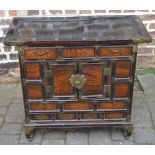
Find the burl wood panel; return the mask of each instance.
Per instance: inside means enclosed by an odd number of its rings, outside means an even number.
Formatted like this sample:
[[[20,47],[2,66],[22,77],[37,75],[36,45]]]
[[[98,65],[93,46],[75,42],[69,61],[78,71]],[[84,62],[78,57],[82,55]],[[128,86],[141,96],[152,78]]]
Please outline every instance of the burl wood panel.
[[[71,113],[58,113],[57,115],[57,119],[60,120],[72,120],[76,119],[76,115]]]
[[[61,49],[61,56],[65,58],[79,58],[90,57],[88,58],[93,57],[95,56],[94,51],[94,49],[92,48],[63,48],[65,49]]]
[[[98,53],[99,57],[114,56],[130,56],[131,54],[131,48],[127,47],[121,47],[123,48],[119,47],[108,48],[104,47],[100,47],[98,50]]]
[[[105,114],[105,118],[108,119],[114,119],[125,118],[125,114],[122,112],[109,112]]]
[[[33,120],[50,120],[51,119],[50,115],[46,114],[34,114],[36,115],[32,115],[31,118]]]
[[[24,52],[24,57],[27,59],[56,59],[57,57],[57,53],[56,49],[52,48],[47,48],[49,49],[45,48],[36,48],[32,49],[34,48],[28,48],[30,49],[25,49]]]
[[[82,115],[82,119],[98,119],[98,114],[96,113],[85,113]]]
[[[61,96],[69,95],[73,95],[73,87],[70,85],[69,80],[72,74],[73,76],[74,72],[74,66],[72,65],[57,65],[59,66],[54,66],[53,69],[53,79],[54,91],[54,95],[61,95],[59,96],[63,95]]]
[[[67,102],[69,103],[64,103],[64,110],[89,110],[93,108],[93,104],[90,102]]]
[[[129,60],[124,61],[118,60],[120,61],[116,61],[115,66],[115,77],[120,78],[125,78],[130,77],[131,69],[131,61],[127,61]]]
[[[114,97],[119,98],[127,98],[129,94],[128,95],[129,89],[129,83],[125,82],[115,82],[114,87]]]
[[[103,72],[102,65],[100,64],[84,64],[82,68],[82,71],[86,79],[86,82],[83,88],[82,87],[82,91],[83,95],[97,95],[95,94],[99,95],[102,94],[102,86],[103,82],[102,80]]]
[[[42,99],[43,98],[42,91],[42,86],[40,85],[35,84],[37,85],[32,84],[34,85],[27,85],[27,91],[28,99]]]
[[[58,104],[54,103],[32,103],[34,104],[30,104],[30,109],[33,110],[57,110],[58,108]]]
[[[115,102],[108,102],[98,103],[97,109],[101,110],[108,109],[123,109],[127,107],[127,106],[126,102],[117,101]]]
[[[40,79],[41,77],[41,70],[40,63],[25,63],[25,78],[30,79]]]

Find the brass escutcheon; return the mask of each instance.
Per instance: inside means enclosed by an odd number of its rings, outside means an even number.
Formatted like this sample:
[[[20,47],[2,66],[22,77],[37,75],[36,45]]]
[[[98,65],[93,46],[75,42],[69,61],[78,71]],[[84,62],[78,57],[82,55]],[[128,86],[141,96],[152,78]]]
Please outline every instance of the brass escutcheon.
[[[86,80],[84,76],[85,75],[74,74],[76,75],[72,75],[69,80],[70,84],[75,88],[80,89],[83,87],[86,82]]]

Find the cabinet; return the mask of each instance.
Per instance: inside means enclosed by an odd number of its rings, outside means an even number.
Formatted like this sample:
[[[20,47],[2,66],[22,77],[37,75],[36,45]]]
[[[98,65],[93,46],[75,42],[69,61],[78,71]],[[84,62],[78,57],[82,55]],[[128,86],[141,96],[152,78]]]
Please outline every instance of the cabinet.
[[[90,17],[70,17],[66,18],[62,17],[57,18],[51,17],[28,17],[30,18],[18,17],[14,18],[9,30],[4,40],[5,45],[12,45],[16,46],[19,52],[19,56],[23,94],[25,113],[25,134],[28,139],[32,140],[33,131],[37,128],[70,128],[93,127],[118,127],[123,130],[126,138],[131,135],[132,131],[131,115],[132,105],[133,88],[136,62],[137,48],[138,43],[150,42],[151,38],[138,16],[94,16]]]

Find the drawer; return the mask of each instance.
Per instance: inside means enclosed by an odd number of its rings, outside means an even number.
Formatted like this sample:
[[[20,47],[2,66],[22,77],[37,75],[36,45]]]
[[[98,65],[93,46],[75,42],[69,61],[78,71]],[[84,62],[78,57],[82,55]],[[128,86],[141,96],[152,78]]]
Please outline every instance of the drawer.
[[[29,59],[56,59],[57,57],[57,50],[54,48],[26,48],[28,49],[24,49],[24,58]]]
[[[59,111],[59,107],[57,103],[44,103],[40,102],[42,103],[30,103],[29,107],[30,111],[36,112],[49,111],[53,111],[51,112],[55,111]]]
[[[63,107],[63,111],[93,111],[93,103],[89,102],[67,102],[65,103],[64,103]]]
[[[61,51],[61,57],[65,59],[79,58],[83,59],[81,58],[90,58],[95,57],[95,52],[94,48],[62,48]]]
[[[33,121],[37,121],[38,119],[38,121],[51,120],[52,118],[50,114],[42,113],[40,114],[32,114],[30,115],[30,119]]]
[[[109,101],[107,102],[102,102],[97,104],[97,111],[105,111],[120,110],[121,109],[122,110],[126,110],[127,108],[127,103],[122,101],[117,101],[111,102],[113,101]]]
[[[101,57],[107,57],[110,56],[108,57],[115,56],[131,56],[132,54],[132,47],[99,47],[98,50],[98,56]]]
[[[124,112],[108,112],[104,114],[104,119],[107,120],[105,119],[110,120],[125,120],[126,118],[126,113]]]

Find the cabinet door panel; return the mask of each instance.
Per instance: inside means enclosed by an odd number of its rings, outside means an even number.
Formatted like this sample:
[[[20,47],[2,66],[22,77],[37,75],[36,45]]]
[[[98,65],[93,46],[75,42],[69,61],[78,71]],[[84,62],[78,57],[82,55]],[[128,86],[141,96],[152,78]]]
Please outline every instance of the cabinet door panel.
[[[42,92],[42,86],[38,84],[29,84],[26,86],[27,90],[27,95],[28,99],[42,99],[43,97],[43,93],[42,95],[43,90]]]
[[[131,61],[129,60],[118,60],[117,62],[116,60],[115,67],[115,77],[118,78],[129,78],[131,73],[130,74],[131,70]]]
[[[83,64],[82,67],[82,74],[85,76],[86,82],[84,86],[81,91],[84,96],[95,95],[102,95],[103,83],[103,68],[102,64],[98,64],[88,63],[87,64]]]
[[[30,63],[25,63],[25,78],[28,79],[40,79],[41,77],[41,64],[40,63],[36,63],[28,62]]]
[[[53,80],[54,96],[61,96],[65,97],[69,96],[73,96],[75,95],[75,91],[74,89],[69,82],[69,80],[72,74],[73,75],[74,75],[76,70],[75,69],[76,66],[75,65],[67,64],[60,64],[58,65],[54,65],[53,68]]]
[[[115,82],[114,87],[114,97],[119,98],[128,98],[129,94],[129,83],[127,82]]]

